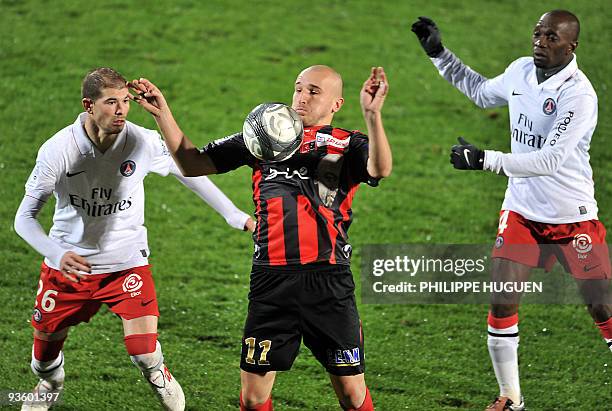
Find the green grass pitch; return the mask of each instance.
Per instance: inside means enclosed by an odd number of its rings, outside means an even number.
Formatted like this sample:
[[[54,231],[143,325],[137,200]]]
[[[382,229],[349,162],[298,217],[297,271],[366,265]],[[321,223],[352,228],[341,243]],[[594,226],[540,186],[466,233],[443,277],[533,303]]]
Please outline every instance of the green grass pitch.
[[[394,173],[376,189],[361,187],[355,199],[351,241],[355,249],[354,272],[358,279],[360,246],[375,243],[493,243],[506,179],[489,174],[456,172],[448,162],[448,150],[459,134],[482,147],[509,150],[507,109],[480,110],[439,76],[408,27],[418,15],[431,16],[441,28],[444,44],[483,75],[496,76],[515,58],[529,54],[531,29],[543,11],[561,7],[574,11],[583,22],[577,60],[599,95],[599,121],[591,149],[601,220],[612,225],[609,140],[611,131],[609,3],[603,0],[545,1],[328,1],[227,1],[101,2],[0,0],[0,323],[0,390],[30,391],[35,382],[29,364],[32,337],[29,322],[41,258],[12,231],[13,218],[39,146],[80,113],[80,82],[87,69],[111,65],[129,78],[148,77],[162,88],[184,130],[199,145],[240,129],[246,112],[263,101],[290,101],[295,75],[311,64],[330,64],[344,76],[346,104],[334,122],[339,126],[364,129],[357,92],[372,66],[385,66],[391,89],[383,113],[394,156]],[[160,336],[167,362],[185,389],[189,410],[237,409],[241,329],[246,311],[251,241],[247,234],[234,230],[174,179],[152,176],[146,180],[147,200],[146,219],[161,312]],[[367,381],[378,410],[481,410],[497,394],[497,387],[486,348],[486,305],[456,306],[360,305],[366,339]],[[607,410],[612,402],[612,358],[583,306],[531,306],[521,307],[521,371],[523,392],[531,410]],[[65,345],[66,387],[60,410],[156,410],[156,400],[125,352],[120,321],[104,308],[91,322],[73,329]],[[279,374],[273,394],[277,410],[339,410],[325,373],[304,348],[290,372]],[[244,211],[252,212],[249,168],[212,178]],[[150,128],[156,128],[150,116],[134,105],[129,119]],[[39,219],[49,228],[53,206],[47,205]]]

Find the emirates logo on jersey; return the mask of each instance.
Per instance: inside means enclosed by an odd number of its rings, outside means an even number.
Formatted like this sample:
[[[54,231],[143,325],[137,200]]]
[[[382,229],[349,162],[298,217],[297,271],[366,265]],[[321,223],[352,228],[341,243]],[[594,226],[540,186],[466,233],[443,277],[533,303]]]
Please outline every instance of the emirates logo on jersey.
[[[136,166],[135,162],[131,160],[126,160],[121,164],[120,168],[120,172],[123,176],[128,177],[132,175],[135,172]]]
[[[547,98],[544,103],[543,106],[543,110],[544,114],[549,115],[553,115],[556,111],[556,102],[551,98]]]

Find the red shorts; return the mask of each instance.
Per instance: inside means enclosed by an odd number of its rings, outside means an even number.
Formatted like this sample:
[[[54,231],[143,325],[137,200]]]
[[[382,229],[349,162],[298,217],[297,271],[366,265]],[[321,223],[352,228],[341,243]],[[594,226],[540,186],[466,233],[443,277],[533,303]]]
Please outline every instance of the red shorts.
[[[508,259],[532,267],[541,267],[549,271],[557,260],[562,264],[566,271],[570,273],[577,279],[606,279],[611,278],[611,268],[608,247],[605,241],[606,231],[602,223],[598,220],[592,220],[574,223],[560,224],[554,224],[542,223],[528,220],[516,212],[508,210],[501,210],[497,237],[491,257]]]
[[[50,333],[88,321],[99,309],[103,302],[107,304],[110,310],[121,317],[128,320],[148,315],[159,316],[155,288],[149,265],[111,273],[90,275],[76,283],[69,280],[62,275],[60,271],[51,268],[42,263],[39,285],[31,323],[39,331]]]

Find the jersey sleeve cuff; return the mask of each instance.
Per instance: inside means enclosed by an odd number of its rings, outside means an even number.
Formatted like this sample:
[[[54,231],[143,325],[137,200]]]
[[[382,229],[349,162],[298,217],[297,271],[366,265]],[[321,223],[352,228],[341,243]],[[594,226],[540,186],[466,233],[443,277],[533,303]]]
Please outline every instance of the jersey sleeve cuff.
[[[445,47],[444,47],[442,52],[435,57],[430,57],[430,58],[434,64],[445,61],[453,56],[453,54],[450,50]]]
[[[46,257],[48,258],[50,263],[55,266],[58,267],[58,270],[61,269],[60,263],[63,256],[68,250],[62,248],[58,246],[57,249],[50,255]]]
[[[484,150],[484,155],[483,170],[488,170],[493,172],[497,174],[502,174],[502,161],[501,161],[503,153],[498,151],[490,150]]]
[[[238,210],[230,215],[226,220],[228,224],[232,227],[240,230],[244,230],[246,223],[250,216],[242,211]]]

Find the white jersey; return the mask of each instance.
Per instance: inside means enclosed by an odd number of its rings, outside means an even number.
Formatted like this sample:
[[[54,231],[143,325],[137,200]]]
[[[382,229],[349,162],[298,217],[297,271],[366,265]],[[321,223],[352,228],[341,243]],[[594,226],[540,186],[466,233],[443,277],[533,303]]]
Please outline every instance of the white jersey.
[[[565,68],[539,85],[532,57],[518,58],[500,75],[492,79],[487,79],[464,64],[447,48],[439,57],[431,59],[440,74],[479,106],[484,108],[509,105],[511,154],[489,150],[485,150],[484,169],[509,176],[508,186],[502,208],[514,211],[533,221],[555,224],[579,222],[597,218],[597,205],[594,195],[594,185],[588,151],[597,120],[597,96],[587,77],[578,68],[575,56]]]
[[[172,160],[170,154],[158,133],[128,122],[112,146],[102,154],[88,137],[84,129],[84,124],[87,114],[82,112],[73,124],[60,131],[42,145],[39,151],[35,167],[26,184],[26,195],[45,201],[53,193],[56,199],[55,211],[49,237],[63,248],[74,252],[86,258],[92,264],[92,274],[113,272],[146,264],[149,253],[146,229],[144,225],[144,193],[143,178],[151,172],[167,176]],[[60,268],[46,257],[45,263],[55,269]]]

